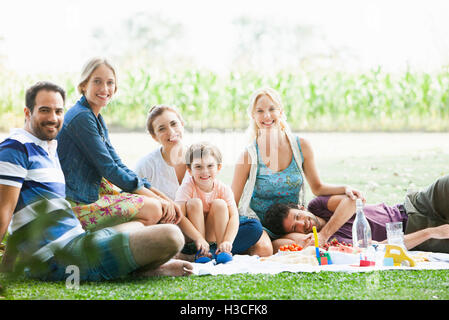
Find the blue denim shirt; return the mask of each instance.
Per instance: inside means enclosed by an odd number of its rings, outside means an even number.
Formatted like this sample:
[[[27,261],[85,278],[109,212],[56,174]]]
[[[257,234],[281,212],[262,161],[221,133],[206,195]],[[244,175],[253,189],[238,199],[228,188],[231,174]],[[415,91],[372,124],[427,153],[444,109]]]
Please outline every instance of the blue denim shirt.
[[[63,126],[57,137],[58,143],[57,151],[66,181],[66,195],[69,200],[87,203],[92,203],[98,200],[100,183],[103,177],[126,192],[132,192],[143,187],[152,187],[146,179],[141,179],[132,171],[124,165],[110,142],[106,125],[100,113],[97,118],[90,107],[86,98],[82,96],[80,100],[65,114]]]

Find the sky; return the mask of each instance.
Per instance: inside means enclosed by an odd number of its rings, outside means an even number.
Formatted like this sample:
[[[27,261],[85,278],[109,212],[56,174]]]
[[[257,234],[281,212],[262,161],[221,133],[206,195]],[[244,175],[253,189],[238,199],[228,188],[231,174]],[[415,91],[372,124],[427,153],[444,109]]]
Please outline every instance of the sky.
[[[428,71],[449,64],[449,1],[431,0],[358,1],[354,0],[318,0],[314,1],[292,0],[230,0],[226,1],[198,0],[185,1],[179,0],[147,1],[80,0],[76,1],[58,0],[43,0],[37,1],[19,0],[11,1],[1,0],[0,23],[0,53],[6,66],[21,73],[79,71],[85,60],[100,53],[91,47],[91,30],[99,26],[106,28],[116,26],[120,20],[140,11],[156,13],[182,23],[186,26],[185,34],[188,38],[189,48],[178,48],[188,51],[199,65],[215,70],[225,71],[230,67],[233,42],[237,36],[231,27],[233,19],[243,15],[288,23],[298,23],[315,26],[321,30],[330,44],[349,48],[351,56],[357,57],[357,64],[367,68],[380,66],[392,70],[409,66]]]

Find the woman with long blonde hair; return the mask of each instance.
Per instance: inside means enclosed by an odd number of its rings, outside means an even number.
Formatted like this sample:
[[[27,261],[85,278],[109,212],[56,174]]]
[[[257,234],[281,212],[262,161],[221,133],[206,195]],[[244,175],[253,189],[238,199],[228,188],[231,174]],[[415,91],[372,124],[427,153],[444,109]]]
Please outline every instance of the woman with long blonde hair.
[[[305,206],[305,178],[315,196],[323,195],[346,194],[349,206],[357,197],[361,197],[360,192],[348,186],[336,186],[323,183],[318,174],[311,145],[306,139],[294,135],[289,128],[280,96],[273,88],[262,88],[253,93],[248,109],[250,120],[248,131],[251,137],[251,144],[247,146],[238,159],[235,169],[231,187],[238,205],[240,215],[261,220],[263,225],[264,216],[270,206],[276,203],[286,203],[291,202],[298,203],[298,207]],[[267,256],[276,252],[280,246],[292,243],[303,243],[305,235],[294,232],[281,236],[270,231],[269,226],[264,226],[264,231],[258,242],[250,249],[250,253],[262,256]],[[306,230],[312,230],[313,221],[305,220]]]

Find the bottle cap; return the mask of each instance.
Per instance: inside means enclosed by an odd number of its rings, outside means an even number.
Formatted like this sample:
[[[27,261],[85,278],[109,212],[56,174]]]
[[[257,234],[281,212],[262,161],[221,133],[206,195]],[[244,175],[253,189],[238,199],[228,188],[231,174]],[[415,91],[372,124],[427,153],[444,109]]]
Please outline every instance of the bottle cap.
[[[363,207],[363,204],[362,199],[358,198],[356,200],[356,206],[359,207]]]

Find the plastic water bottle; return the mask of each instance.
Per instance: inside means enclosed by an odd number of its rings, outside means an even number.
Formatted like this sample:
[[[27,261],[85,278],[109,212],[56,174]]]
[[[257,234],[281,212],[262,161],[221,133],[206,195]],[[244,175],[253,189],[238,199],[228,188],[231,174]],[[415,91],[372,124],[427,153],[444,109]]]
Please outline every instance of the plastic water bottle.
[[[356,199],[356,217],[353,224],[352,229],[352,234],[353,246],[361,248],[367,248],[371,246],[372,238],[371,233],[371,229],[363,211],[363,203],[361,199]]]

